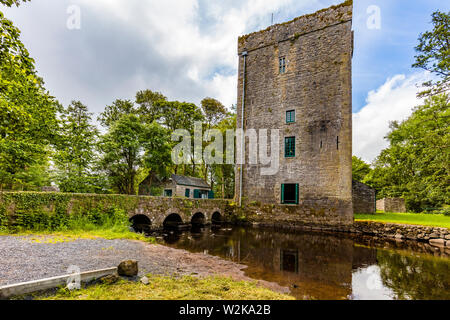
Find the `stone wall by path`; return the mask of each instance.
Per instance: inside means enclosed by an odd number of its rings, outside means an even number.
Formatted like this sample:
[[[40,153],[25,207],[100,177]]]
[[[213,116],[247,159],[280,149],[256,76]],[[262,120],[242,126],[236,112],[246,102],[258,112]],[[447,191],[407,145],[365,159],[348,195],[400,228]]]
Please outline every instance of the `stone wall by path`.
[[[378,200],[376,204],[377,210],[390,213],[405,213],[407,212],[406,207],[405,200],[401,198],[387,198],[379,200]]]
[[[292,224],[282,223],[284,224],[265,222],[255,222],[250,224],[254,227],[263,228],[270,228],[279,230],[296,231],[336,232],[352,234],[356,234],[371,236],[378,238],[400,241],[408,240],[428,243],[433,246],[443,248],[450,251],[450,229],[446,228],[431,227],[416,225],[410,225],[385,223],[366,221],[355,221],[352,225],[348,226],[342,225],[311,225],[290,223]]]
[[[353,181],[353,210],[355,214],[376,214],[376,191],[372,188],[362,183],[357,181]]]
[[[137,216],[144,216],[149,219],[152,228],[159,229],[163,226],[164,221],[170,214],[178,214],[184,224],[189,224],[193,216],[198,213],[203,214],[207,224],[211,222],[213,213],[220,212],[221,219],[228,220],[232,211],[229,200],[209,199],[197,199],[142,196],[118,195],[80,194],[56,193],[22,192],[0,192],[0,226],[19,226],[31,216],[54,217],[60,215],[83,215],[95,212],[104,212],[112,208],[124,210],[130,218]]]
[[[385,238],[400,240],[413,240],[423,242],[427,242],[434,246],[445,247],[450,248],[450,229],[445,228],[431,227],[415,225],[394,224],[386,223],[363,221],[355,221],[352,232],[375,236]]]

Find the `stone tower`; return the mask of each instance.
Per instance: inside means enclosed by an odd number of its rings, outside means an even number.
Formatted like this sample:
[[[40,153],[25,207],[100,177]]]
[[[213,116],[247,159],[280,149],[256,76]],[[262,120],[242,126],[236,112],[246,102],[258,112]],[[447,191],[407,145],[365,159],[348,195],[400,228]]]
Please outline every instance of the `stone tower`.
[[[240,37],[238,43],[239,65],[237,120],[237,128],[254,129],[279,129],[279,173],[264,176],[259,173],[263,165],[250,165],[248,159],[242,166],[237,166],[236,179],[236,201],[243,204],[250,220],[285,221],[305,224],[349,224],[353,222],[352,197],[352,67],[353,43],[352,20],[352,0],[285,23],[271,26],[265,30]],[[252,203],[259,203],[259,209],[252,209]],[[245,149],[245,156],[249,154],[248,140]]]

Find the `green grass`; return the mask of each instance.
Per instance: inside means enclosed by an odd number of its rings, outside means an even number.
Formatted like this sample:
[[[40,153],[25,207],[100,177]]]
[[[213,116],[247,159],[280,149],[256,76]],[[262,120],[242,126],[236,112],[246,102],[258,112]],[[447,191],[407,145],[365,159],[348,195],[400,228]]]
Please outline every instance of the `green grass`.
[[[66,289],[60,289],[55,295],[49,296],[35,296],[34,299],[43,300],[295,300],[292,296],[287,295],[275,292],[263,287],[258,286],[256,282],[235,281],[230,278],[222,277],[218,277],[199,278],[190,276],[186,276],[179,278],[148,275],[150,281],[150,285],[145,285],[138,282],[134,282],[122,280],[114,284],[98,284],[76,291],[70,291]]]
[[[414,225],[421,225],[426,226],[437,227],[450,228],[450,216],[446,216],[441,214],[427,214],[405,213],[378,213],[373,215],[367,214],[355,214],[355,221],[371,221],[387,223],[407,224]]]
[[[101,238],[109,240],[120,239],[138,240],[152,243],[156,243],[155,238],[148,238],[143,235],[129,231],[130,224],[128,216],[124,210],[113,208],[106,210],[102,210],[96,209],[84,212],[83,214],[70,215],[62,214],[53,214],[40,210],[27,210],[21,211],[16,225],[7,227],[0,225],[0,236],[5,235],[26,236],[36,242],[53,243],[72,241],[76,239],[90,239]]]
[[[26,231],[16,232],[0,231],[0,236],[10,236],[27,237],[32,241],[38,243],[53,243],[68,242],[80,239],[95,239],[100,238],[108,240],[122,239],[135,240],[156,244],[156,239],[152,237],[145,237],[144,235],[131,232],[127,230],[110,228],[110,229],[75,230],[59,231]]]

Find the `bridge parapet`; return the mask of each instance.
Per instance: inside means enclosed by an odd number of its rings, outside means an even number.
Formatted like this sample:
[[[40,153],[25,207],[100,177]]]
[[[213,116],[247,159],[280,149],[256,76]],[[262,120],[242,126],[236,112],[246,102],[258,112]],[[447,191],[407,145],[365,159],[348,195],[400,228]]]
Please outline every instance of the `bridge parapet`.
[[[231,204],[230,200],[210,199],[195,199],[140,196],[84,194],[50,193],[40,192],[0,192],[0,225],[15,225],[25,211],[46,213],[50,215],[61,214],[86,214],[94,210],[99,211],[107,210],[113,208],[121,209],[125,211],[131,219],[137,216],[145,216],[150,220],[152,228],[157,229],[162,227],[167,217],[174,214],[180,217],[182,224],[190,224],[192,219],[198,212],[203,215],[206,223],[211,223],[214,213],[219,213],[224,219],[232,213]]]

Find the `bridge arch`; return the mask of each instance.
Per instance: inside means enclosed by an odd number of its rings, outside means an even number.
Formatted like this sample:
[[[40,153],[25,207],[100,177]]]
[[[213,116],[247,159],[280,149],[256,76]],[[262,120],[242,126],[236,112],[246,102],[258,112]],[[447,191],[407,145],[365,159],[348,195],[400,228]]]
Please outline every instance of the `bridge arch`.
[[[213,225],[217,225],[223,223],[223,218],[221,213],[219,212],[221,211],[215,211],[211,216],[211,222]]]
[[[165,229],[169,228],[177,228],[178,226],[183,224],[183,221],[181,217],[178,213],[171,213],[164,219],[163,226]]]
[[[202,213],[202,212],[198,212],[194,214],[191,219],[191,224],[194,226],[202,226],[207,224],[207,220],[205,214]]]
[[[152,224],[152,222],[150,218],[145,215],[141,214],[137,214],[130,218],[129,220],[132,225],[132,228],[137,232],[146,232],[150,231]]]

